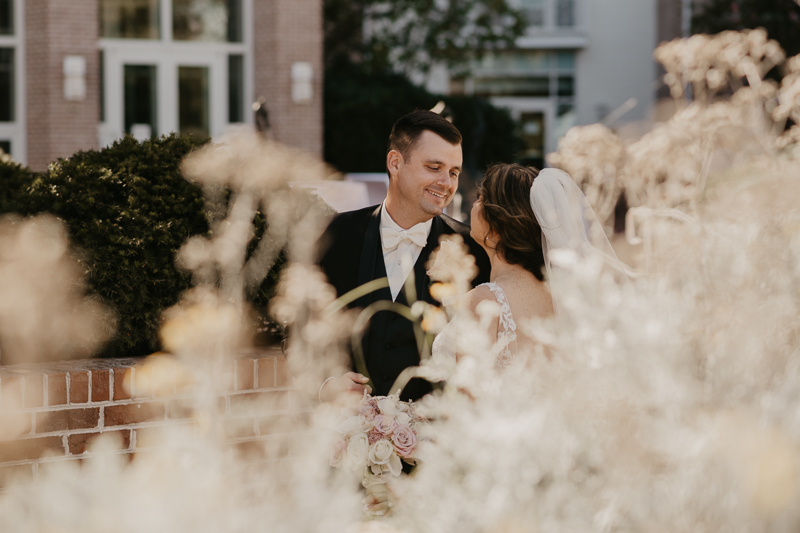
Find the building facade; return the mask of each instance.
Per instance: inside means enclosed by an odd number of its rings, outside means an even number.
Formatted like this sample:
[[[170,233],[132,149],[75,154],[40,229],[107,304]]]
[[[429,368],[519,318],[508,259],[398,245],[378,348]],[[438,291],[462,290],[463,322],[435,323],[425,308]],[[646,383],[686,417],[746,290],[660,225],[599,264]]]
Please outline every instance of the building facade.
[[[0,0],[0,148],[36,170],[42,170],[52,161],[79,151],[104,146],[128,133],[143,139],[174,132],[216,137],[231,128],[255,126],[253,102],[262,101],[272,136],[277,140],[322,156],[322,0]]]
[[[528,21],[527,33],[517,40],[515,49],[488,54],[474,68],[469,79],[452,79],[440,74],[431,77],[429,89],[436,92],[487,96],[495,105],[507,108],[518,122],[525,145],[524,161],[542,167],[546,154],[556,150],[558,140],[572,126],[603,122],[617,129],[636,124],[638,129],[652,119],[659,76],[653,56],[659,37],[659,4],[680,4],[680,0],[517,0]]]

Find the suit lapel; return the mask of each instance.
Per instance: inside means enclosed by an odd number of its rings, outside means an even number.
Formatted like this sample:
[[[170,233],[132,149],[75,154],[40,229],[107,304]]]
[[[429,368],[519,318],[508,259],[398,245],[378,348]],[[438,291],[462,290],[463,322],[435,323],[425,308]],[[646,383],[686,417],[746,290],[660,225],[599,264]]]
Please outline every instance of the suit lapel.
[[[357,288],[375,279],[377,274],[376,269],[376,259],[381,248],[380,233],[380,219],[381,208],[380,204],[370,216],[367,226],[359,265]],[[373,292],[363,297],[353,304],[357,307],[366,307],[375,300],[375,293]],[[384,275],[385,277],[385,264],[383,266]]]
[[[429,288],[430,280],[427,274],[427,264],[431,254],[439,246],[439,239],[443,232],[443,222],[441,217],[437,216],[432,219],[432,224],[426,245],[421,252],[414,268],[416,290],[418,299],[426,301],[429,303],[435,304],[430,295]]]

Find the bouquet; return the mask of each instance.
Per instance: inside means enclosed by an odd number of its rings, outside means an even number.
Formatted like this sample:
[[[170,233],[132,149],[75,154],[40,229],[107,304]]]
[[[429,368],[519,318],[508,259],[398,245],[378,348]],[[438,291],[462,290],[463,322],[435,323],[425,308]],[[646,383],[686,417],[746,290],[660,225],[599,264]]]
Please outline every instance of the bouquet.
[[[330,466],[352,471],[361,476],[363,486],[368,487],[376,482],[385,483],[393,476],[400,476],[403,462],[413,465],[417,462],[414,455],[417,446],[419,425],[428,420],[416,412],[414,403],[401,401],[397,395],[373,397],[366,393],[356,407],[343,410],[343,419],[337,424],[336,431],[341,435],[330,457]]]

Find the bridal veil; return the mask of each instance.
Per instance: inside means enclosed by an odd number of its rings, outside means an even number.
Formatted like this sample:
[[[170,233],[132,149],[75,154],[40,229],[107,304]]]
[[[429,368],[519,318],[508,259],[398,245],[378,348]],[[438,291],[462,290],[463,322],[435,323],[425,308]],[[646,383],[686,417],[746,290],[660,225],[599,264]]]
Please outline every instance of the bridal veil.
[[[610,272],[618,283],[625,284],[629,283],[624,265],[619,261],[601,223],[582,191],[566,171],[546,167],[534,180],[530,193],[531,208],[542,230],[542,246],[546,270],[556,313],[564,312],[561,303],[563,293],[559,284],[565,282],[557,271],[564,267],[570,259],[581,261],[596,261],[603,265],[603,271]]]

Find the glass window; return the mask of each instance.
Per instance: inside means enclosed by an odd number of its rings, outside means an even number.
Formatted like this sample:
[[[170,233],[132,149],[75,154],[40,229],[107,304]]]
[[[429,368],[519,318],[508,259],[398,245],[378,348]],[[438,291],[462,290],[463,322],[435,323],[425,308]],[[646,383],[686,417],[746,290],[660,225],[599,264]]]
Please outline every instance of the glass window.
[[[243,42],[242,19],[242,4],[241,0],[227,0],[228,8],[228,42]]]
[[[173,39],[180,40],[222,42],[238,42],[242,41],[241,8],[241,0],[173,0]]]
[[[183,67],[179,69],[178,81],[179,101],[179,133],[191,135],[203,138],[209,137],[209,75],[207,67]]]
[[[543,112],[525,112],[521,114],[519,123],[520,131],[520,135],[524,144],[524,151],[521,159],[524,164],[528,164],[538,168],[543,168],[544,164],[545,140],[545,117]]]
[[[574,96],[574,78],[571,76],[559,76],[557,82],[557,95],[560,97],[569,97]]]
[[[15,107],[14,103],[15,99],[15,56],[13,48],[0,48],[0,122],[11,122],[15,120]]]
[[[11,154],[11,141],[9,140],[0,140],[0,150],[6,154]]]
[[[244,63],[242,55],[237,54],[235,55],[229,55],[228,59],[229,83],[229,123],[239,123],[244,122]]]
[[[556,25],[559,27],[571,27],[575,25],[575,4],[574,0],[557,0],[556,9]]]
[[[14,10],[13,8],[14,0],[0,0],[0,35],[12,35],[14,32]]]
[[[545,25],[545,0],[522,0],[521,7],[527,23],[531,27],[541,27]]]
[[[152,65],[124,65],[124,104],[125,132],[133,135],[138,139],[151,138],[157,136],[157,96],[156,67]]]
[[[557,54],[557,66],[558,70],[575,70],[575,52],[569,51],[559,51]]]
[[[550,97],[550,78],[543,76],[533,76],[531,77],[513,77],[481,78],[475,79],[474,90],[474,94],[480,96],[515,96],[538,97]]]
[[[159,0],[101,0],[99,8],[100,16],[100,36],[106,38],[159,39]]]
[[[544,51],[536,51],[512,52],[499,52],[486,54],[480,62],[477,69],[481,74],[498,73],[515,73],[537,71],[548,71],[551,61],[551,53]]]
[[[557,140],[567,134],[567,131],[576,125],[576,116],[574,106],[570,103],[558,104],[555,131]]]

